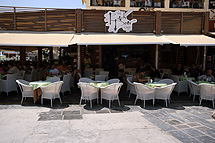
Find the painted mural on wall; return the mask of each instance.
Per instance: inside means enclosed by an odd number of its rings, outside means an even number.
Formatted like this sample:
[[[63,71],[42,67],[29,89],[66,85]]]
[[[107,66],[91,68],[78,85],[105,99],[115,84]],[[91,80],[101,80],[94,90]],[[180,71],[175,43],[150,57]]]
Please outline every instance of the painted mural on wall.
[[[130,15],[134,10],[135,9],[130,9],[130,10],[126,12],[124,11],[116,10],[115,12],[109,11],[105,14],[104,15],[104,21],[109,28],[108,27],[108,32],[110,32],[117,33],[119,29],[121,29],[127,32],[131,32],[132,30],[132,25],[137,22],[137,19],[128,20],[128,15]]]

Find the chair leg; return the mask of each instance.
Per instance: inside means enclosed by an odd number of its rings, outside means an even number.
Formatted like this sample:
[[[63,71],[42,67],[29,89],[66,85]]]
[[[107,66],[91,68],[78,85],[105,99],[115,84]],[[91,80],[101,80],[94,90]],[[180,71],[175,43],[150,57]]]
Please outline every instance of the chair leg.
[[[167,99],[165,100],[166,104],[166,107],[168,107]]]
[[[23,102],[23,98],[22,96],[21,103],[22,105]]]
[[[101,105],[102,103],[102,97],[100,97],[101,99]]]
[[[90,100],[90,106],[92,109],[92,100]]]
[[[52,98],[51,101],[51,108],[53,106],[52,103]]]
[[[212,100],[212,103],[214,109],[214,100]]]
[[[135,105],[137,101],[137,96],[134,103],[134,105]]]
[[[59,98],[61,105],[62,103],[62,101],[60,96],[59,94]]]
[[[199,107],[201,105],[202,99],[200,99]]]
[[[41,104],[43,104],[43,98],[41,96]]]
[[[178,92],[178,97],[180,94],[180,92]]]
[[[99,100],[97,96],[97,104],[99,104]]]
[[[144,101],[144,109],[145,107],[145,99]]]
[[[155,103],[155,99],[153,99],[153,107]]]
[[[111,100],[109,100],[109,109],[111,106]]]
[[[80,105],[81,105],[82,99],[81,97],[79,104]]]
[[[121,107],[120,102],[118,97],[118,101],[119,107],[120,105]]]
[[[131,92],[129,92],[129,99],[131,95]]]
[[[193,103],[195,100],[195,93],[193,96]]]

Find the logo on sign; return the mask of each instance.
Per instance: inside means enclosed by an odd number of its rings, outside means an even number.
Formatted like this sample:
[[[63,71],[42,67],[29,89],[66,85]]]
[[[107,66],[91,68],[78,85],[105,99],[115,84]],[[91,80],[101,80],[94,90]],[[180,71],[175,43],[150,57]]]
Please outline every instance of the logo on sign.
[[[127,18],[129,14],[131,14],[134,10],[132,9],[128,11],[127,12],[118,10],[114,11],[116,12],[109,11],[105,14],[104,15],[104,21],[106,24],[106,26],[109,26],[108,31],[109,32],[117,33],[120,28],[121,30],[121,27],[124,31],[129,32],[133,31],[132,30],[132,26],[134,22],[135,24],[137,21],[137,19],[128,20]]]

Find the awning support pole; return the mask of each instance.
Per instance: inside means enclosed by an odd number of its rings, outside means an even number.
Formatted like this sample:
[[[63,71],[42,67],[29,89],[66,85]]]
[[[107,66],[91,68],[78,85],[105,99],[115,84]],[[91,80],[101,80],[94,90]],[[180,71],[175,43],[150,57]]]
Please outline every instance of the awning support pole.
[[[158,54],[158,49],[159,51],[158,47],[159,49],[158,44],[156,44],[156,49],[155,56],[156,54],[155,61],[155,65],[157,70],[158,68],[158,57],[159,59]]]
[[[206,63],[206,46],[204,46],[204,53],[203,66],[203,71],[205,71]]]
[[[81,69],[80,65],[81,67],[81,49],[79,44],[78,46],[77,53],[78,67],[77,67],[79,71]]]
[[[21,65],[24,65],[26,60],[26,56],[25,55],[26,51],[26,47],[20,47],[20,61]],[[8,55],[9,57],[9,54]]]

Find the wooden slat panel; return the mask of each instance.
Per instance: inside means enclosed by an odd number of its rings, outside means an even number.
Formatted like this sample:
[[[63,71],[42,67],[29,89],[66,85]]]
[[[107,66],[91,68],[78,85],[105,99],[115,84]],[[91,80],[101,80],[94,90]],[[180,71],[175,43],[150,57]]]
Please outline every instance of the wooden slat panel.
[[[193,13],[183,13],[183,34],[201,34],[202,26],[202,13],[197,13],[191,12]]]
[[[9,30],[14,30],[14,22],[13,21],[14,17],[13,13],[7,13],[9,12],[5,13],[0,13],[0,29]]]
[[[180,34],[180,27],[181,23],[180,25],[181,19],[181,13],[179,12],[175,13],[177,12],[162,12],[161,16],[162,18],[161,22],[162,20],[161,30],[163,30],[163,34]]]

